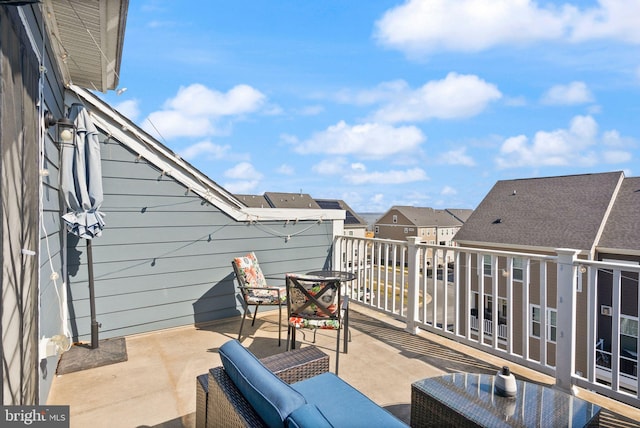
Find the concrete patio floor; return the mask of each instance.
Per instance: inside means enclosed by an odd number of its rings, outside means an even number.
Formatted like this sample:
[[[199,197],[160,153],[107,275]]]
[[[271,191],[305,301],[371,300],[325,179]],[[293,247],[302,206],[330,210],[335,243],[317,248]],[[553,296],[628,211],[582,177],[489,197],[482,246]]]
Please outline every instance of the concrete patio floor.
[[[128,361],[58,376],[54,379],[47,405],[69,405],[71,427],[83,428],[116,427],[195,427],[196,377],[221,363],[217,351],[224,342],[237,337],[240,321],[239,317],[197,327],[190,326],[126,337]],[[516,377],[544,384],[553,384],[552,378],[430,333],[410,334],[403,330],[403,324],[387,316],[352,304],[351,317],[351,340],[347,354],[340,354],[340,377],[408,423],[410,412],[410,384],[416,380],[451,372],[495,373],[502,365],[509,365]],[[241,343],[260,358],[282,352],[286,349],[286,327],[283,331],[282,347],[278,347],[277,311],[259,313],[254,328],[247,321]],[[604,407],[600,426],[640,428],[640,410],[586,391],[579,391],[578,396]],[[318,331],[315,345],[330,356],[330,369],[334,371],[335,353],[335,331]],[[306,338],[299,334],[300,347],[310,346],[314,333],[305,331]]]

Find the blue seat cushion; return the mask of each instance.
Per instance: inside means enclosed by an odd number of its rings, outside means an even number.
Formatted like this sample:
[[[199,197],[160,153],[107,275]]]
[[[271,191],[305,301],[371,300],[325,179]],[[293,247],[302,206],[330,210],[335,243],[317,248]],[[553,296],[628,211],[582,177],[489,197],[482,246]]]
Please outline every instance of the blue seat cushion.
[[[271,427],[284,427],[284,421],[292,412],[306,403],[303,396],[265,367],[251,352],[246,349],[236,340],[227,342],[219,348],[219,354],[226,373],[241,393],[267,425]]]
[[[332,426],[353,428],[360,427],[406,427],[407,425],[331,372],[327,372],[290,385],[301,394],[309,404],[313,404]]]
[[[311,404],[307,404],[293,411],[289,416],[287,420],[287,428],[332,428],[332,426],[316,406]]]

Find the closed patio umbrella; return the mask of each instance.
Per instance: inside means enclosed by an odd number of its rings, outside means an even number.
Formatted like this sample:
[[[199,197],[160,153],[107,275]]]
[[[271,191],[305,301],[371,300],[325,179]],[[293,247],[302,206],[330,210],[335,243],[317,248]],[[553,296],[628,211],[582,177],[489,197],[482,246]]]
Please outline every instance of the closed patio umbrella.
[[[100,210],[103,200],[100,146],[97,129],[91,120],[90,116],[84,105],[75,102],[69,109],[68,118],[75,123],[76,135],[72,144],[61,144],[61,186],[67,210],[63,217],[68,231],[86,240],[91,314],[91,348],[98,348],[98,324],[96,320],[93,270],[92,239],[101,236],[105,224],[103,219],[104,215]]]

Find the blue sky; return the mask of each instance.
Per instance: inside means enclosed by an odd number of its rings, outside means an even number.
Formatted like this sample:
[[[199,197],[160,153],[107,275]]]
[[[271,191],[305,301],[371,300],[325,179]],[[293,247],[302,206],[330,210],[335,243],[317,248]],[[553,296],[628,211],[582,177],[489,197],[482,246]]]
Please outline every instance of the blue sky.
[[[317,198],[343,199],[358,212],[384,212],[395,204],[440,208],[475,208],[497,180],[624,170],[627,177],[636,175],[640,146],[640,0],[565,1],[483,0],[338,1],[262,0],[210,1],[134,0],[129,5],[120,80],[124,93],[107,92],[102,98],[229,191],[242,194],[303,191]]]

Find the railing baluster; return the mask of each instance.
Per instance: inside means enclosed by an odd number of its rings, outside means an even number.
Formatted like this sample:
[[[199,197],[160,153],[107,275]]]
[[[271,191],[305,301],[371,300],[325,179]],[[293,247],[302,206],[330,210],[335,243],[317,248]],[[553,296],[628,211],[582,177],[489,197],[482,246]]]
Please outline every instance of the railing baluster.
[[[351,296],[377,295],[375,301],[363,299],[362,303],[405,320],[409,331],[415,333],[420,328],[451,338],[476,348],[556,377],[557,386],[568,391],[575,384],[612,397],[628,404],[640,406],[640,381],[634,370],[638,363],[638,357],[632,357],[634,349],[640,350],[640,337],[629,340],[635,329],[635,314],[624,310],[622,302],[627,296],[621,286],[637,285],[640,267],[629,262],[601,261],[578,259],[573,250],[556,250],[556,255],[529,254],[482,248],[449,247],[420,243],[417,238],[413,243],[369,238],[335,237],[332,265],[358,273]],[[531,301],[540,306],[540,334],[532,337]],[[576,327],[576,308],[585,309],[578,305],[578,298],[587,305],[586,326]],[[549,354],[552,332],[550,311],[556,309],[555,340],[556,358]],[[484,256],[491,257],[491,276],[484,276]],[[596,344],[601,337],[605,339],[605,347],[596,353]],[[447,261],[452,250],[455,265],[451,270]],[[612,325],[604,332],[602,323],[610,320]],[[488,311],[487,301],[490,296],[493,307]],[[549,287],[549,280],[557,281],[557,286]],[[587,334],[587,338],[576,337],[576,333]],[[478,309],[477,317],[471,315],[472,309]],[[598,300],[612,295],[612,301]],[[442,259],[441,277],[437,268]],[[610,315],[604,312],[610,303]],[[558,274],[548,269],[554,265]],[[581,273],[578,291],[578,268]],[[450,288],[449,275],[454,277]],[[429,293],[432,301],[427,303]]]

